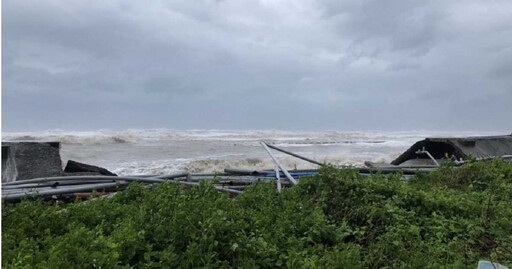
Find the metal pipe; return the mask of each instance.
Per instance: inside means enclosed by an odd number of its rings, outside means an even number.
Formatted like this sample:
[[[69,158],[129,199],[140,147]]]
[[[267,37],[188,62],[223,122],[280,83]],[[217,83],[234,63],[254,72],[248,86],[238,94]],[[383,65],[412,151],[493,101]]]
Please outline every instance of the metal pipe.
[[[281,192],[281,187],[282,189],[280,175],[279,167],[276,164],[275,169],[275,170],[277,181],[277,188],[278,192]]]
[[[264,174],[272,172],[273,171],[259,170],[253,170],[238,168],[227,168],[223,171],[229,174],[242,175],[255,175]]]
[[[425,151],[425,147],[424,146],[422,150],[418,150],[414,153],[419,154],[425,154],[434,162],[436,166],[440,166],[439,164],[433,156],[426,150]]]
[[[105,176],[99,175],[101,176],[67,176],[53,177],[37,178],[24,180],[14,181],[15,182],[2,183],[2,186],[9,186],[25,184],[30,183],[39,183],[51,181],[56,181],[77,180],[89,179],[96,180],[105,180],[109,181],[113,178],[117,178],[119,177],[109,176]]]
[[[274,169],[260,170],[254,170],[239,168],[226,168],[224,172],[229,173],[225,175],[238,176],[259,176],[263,175],[274,174],[275,170]],[[318,169],[298,169],[296,170],[289,170],[290,175],[291,174],[300,173],[314,173],[318,172]],[[192,176],[196,176],[196,174],[192,174]]]
[[[85,186],[81,186],[69,188],[64,188],[52,190],[45,190],[37,192],[27,192],[3,195],[2,194],[2,198],[6,201],[15,201],[20,199],[26,196],[31,195],[47,196],[64,194],[68,194],[76,192],[82,192],[96,190],[103,190],[121,186],[123,185],[119,183],[103,183],[101,184],[92,184]]]
[[[18,189],[37,188],[50,187],[54,187],[52,188],[63,186],[77,185],[90,184],[104,183],[108,183],[107,181],[103,180],[68,180],[64,181],[50,181],[38,183],[30,183],[26,184],[12,185],[2,186],[1,190]],[[115,182],[115,180],[107,180],[110,182]]]
[[[192,174],[190,175],[194,177],[201,176],[228,176],[232,174],[226,173],[198,173],[196,174]]]
[[[321,166],[323,166],[323,164],[319,162],[308,158],[297,154],[283,149],[277,147],[272,145],[266,144],[268,143],[262,142],[269,147],[273,149],[281,152],[295,157],[311,163]]]
[[[264,175],[260,176],[240,176],[230,175],[230,176],[210,177],[191,177],[191,181],[195,181],[212,180],[223,180],[242,181],[256,181],[264,179],[267,180],[269,179],[265,176]]]
[[[275,157],[267,146],[264,142],[260,142],[260,143],[264,148],[270,156],[274,162],[285,175],[293,184],[297,184],[297,182],[288,172],[279,162],[276,157]]]
[[[182,173],[174,174],[164,175],[160,175],[154,176],[154,178],[167,179],[173,179],[177,178],[186,177],[188,178],[191,174],[188,172],[184,172]]]
[[[7,183],[3,183],[2,186],[7,186],[24,184],[31,183],[36,183],[52,181],[80,180],[120,180],[126,178],[138,179],[141,181],[149,177],[132,177],[128,176],[122,177],[114,176],[92,175],[88,175],[86,176],[68,176],[52,177],[38,178],[25,180],[21,180]],[[160,175],[153,177],[148,178],[169,179],[173,179],[182,177],[186,177],[189,173],[178,173],[180,174]]]
[[[233,186],[222,186],[224,187],[231,190],[244,190],[248,188],[250,188],[254,186],[252,183],[251,185],[247,185]]]
[[[370,174],[374,173],[391,174],[401,172],[405,174],[415,174],[419,171],[424,172],[430,172],[439,168],[436,167],[434,168],[418,168],[414,169],[400,168],[384,168],[386,169],[380,168],[375,168],[371,169],[365,168],[353,168],[357,170],[358,170],[359,174]]]
[[[155,177],[159,176],[158,174],[154,174],[140,175],[137,174],[133,175],[125,175],[123,176],[130,177],[145,177],[143,178],[151,177]]]
[[[213,187],[220,191],[227,192],[232,194],[236,194],[238,195],[243,193],[243,191],[234,190],[234,189],[219,187],[220,186],[215,186]]]
[[[425,168],[439,168],[435,165],[401,165],[385,164],[375,163],[367,161],[365,161],[364,164],[367,167],[371,169],[394,169],[398,168],[401,169],[408,168],[406,169]]]
[[[71,180],[96,180],[100,179],[109,180],[116,180],[132,182],[155,183],[160,183],[167,182],[189,186],[199,186],[199,183],[179,181],[161,179],[157,178],[150,178],[128,177],[104,176],[70,176],[66,177],[55,177],[41,178],[30,180],[33,182],[39,182],[56,181],[64,179]],[[51,195],[64,194],[68,193],[89,191],[95,188],[104,188],[108,187],[117,186],[117,184],[126,184],[124,183],[117,182],[113,183],[91,184],[86,186],[82,186],[61,188],[56,188],[52,190],[37,192],[34,194],[45,195]],[[215,186],[214,186],[217,190],[235,194],[239,194],[243,192]],[[11,201],[12,196],[6,195],[1,197],[7,201]],[[23,192],[18,195],[26,196],[24,193],[30,194],[30,192]]]
[[[312,176],[317,174],[318,172],[316,171],[314,172],[289,172],[289,174],[295,177]],[[270,178],[275,178],[275,172],[264,175],[260,175],[263,177]]]
[[[233,190],[231,189],[218,186],[216,186],[214,185],[213,187],[218,190],[220,191],[224,191],[230,193],[236,194],[240,194],[242,193],[241,191]],[[200,186],[200,184],[199,183],[183,181],[164,181],[166,182],[182,184],[188,186]]]
[[[71,189],[76,188],[82,187],[95,186],[99,184],[109,184],[107,183],[97,183],[95,184],[93,183],[91,184],[74,185],[70,186],[52,187],[30,188],[24,188],[14,189],[2,190],[2,193],[4,196],[16,193],[38,193],[46,191],[61,190]],[[129,182],[125,181],[122,181],[118,182],[109,182],[115,184],[116,183],[123,186],[129,184]]]

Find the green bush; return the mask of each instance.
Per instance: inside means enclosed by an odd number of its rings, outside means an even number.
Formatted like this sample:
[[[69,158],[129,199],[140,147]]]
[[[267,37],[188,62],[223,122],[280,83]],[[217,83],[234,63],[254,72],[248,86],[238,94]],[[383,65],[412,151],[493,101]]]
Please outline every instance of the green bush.
[[[446,165],[434,173],[420,174],[404,183],[397,174],[393,176],[376,175],[365,177],[350,169],[338,170],[331,167],[322,168],[318,175],[302,180],[296,187],[277,192],[274,184],[260,184],[235,198],[219,193],[206,181],[199,187],[189,188],[167,183],[149,187],[134,183],[111,199],[97,199],[50,205],[41,201],[23,201],[17,204],[2,204],[2,267],[8,268],[281,268],[475,268],[479,259],[497,261],[508,266],[512,265],[512,164],[497,160],[489,163],[473,162],[460,169]]]

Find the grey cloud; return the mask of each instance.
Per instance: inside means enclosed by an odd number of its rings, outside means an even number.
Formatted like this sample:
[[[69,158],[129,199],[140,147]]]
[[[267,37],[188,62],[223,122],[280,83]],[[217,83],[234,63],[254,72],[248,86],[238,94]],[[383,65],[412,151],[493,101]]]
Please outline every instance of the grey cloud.
[[[325,12],[328,17],[340,18],[338,28],[341,35],[349,35],[353,37],[357,48],[360,43],[368,45],[373,49],[373,53],[387,49],[392,50],[405,50],[414,56],[420,56],[426,53],[432,48],[442,32],[440,29],[443,23],[443,19],[447,16],[441,5],[437,5],[434,1],[388,1],[367,0],[363,1],[351,1],[347,5],[346,1],[334,1],[326,3]],[[336,6],[333,13],[332,6]]]
[[[507,80],[510,82],[512,78],[512,46],[510,47],[502,50],[497,53],[496,57],[499,58],[495,61],[498,62],[489,70],[489,74],[492,78],[496,79],[500,79]]]
[[[449,129],[510,129],[511,101],[510,74],[510,46],[512,37],[503,26],[511,22],[512,8],[504,1],[493,2],[483,15],[467,8],[467,1],[231,1],[108,1],[71,2],[55,0],[41,2],[9,0],[3,2],[3,54],[2,61],[3,91],[3,130],[137,128],[298,129]],[[478,1],[471,1],[476,6],[483,4]]]

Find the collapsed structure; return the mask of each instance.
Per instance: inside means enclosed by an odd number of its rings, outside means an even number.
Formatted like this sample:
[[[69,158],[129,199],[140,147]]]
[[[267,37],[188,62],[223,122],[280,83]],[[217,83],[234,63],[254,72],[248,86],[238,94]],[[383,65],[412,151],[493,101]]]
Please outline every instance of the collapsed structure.
[[[501,136],[485,136],[477,137],[455,138],[427,138],[414,144],[407,150],[397,158],[390,163],[394,165],[428,164],[429,158],[426,152],[429,152],[432,157],[437,160],[443,160],[450,159],[460,161],[466,160],[470,158],[481,159],[494,158],[512,155],[512,135],[505,135]],[[423,152],[426,154],[421,154]]]
[[[451,137],[443,138],[427,138],[417,142],[408,149],[389,164],[385,164],[370,162],[365,162],[365,165],[372,168],[387,169],[399,168],[424,169],[436,168],[441,163],[447,161],[453,161],[457,164],[462,164],[469,159],[483,160],[497,158],[502,158],[506,161],[512,161],[512,133],[511,135],[493,136],[466,137],[460,138]]]

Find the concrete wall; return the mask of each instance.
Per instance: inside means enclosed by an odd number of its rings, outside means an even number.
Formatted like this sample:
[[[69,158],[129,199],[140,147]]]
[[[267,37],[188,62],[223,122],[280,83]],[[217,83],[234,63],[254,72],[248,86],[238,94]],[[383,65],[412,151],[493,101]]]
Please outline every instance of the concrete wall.
[[[8,182],[33,178],[41,177],[58,176],[62,175],[62,163],[59,152],[60,146],[60,142],[11,141],[13,142],[2,142],[2,182]]]

